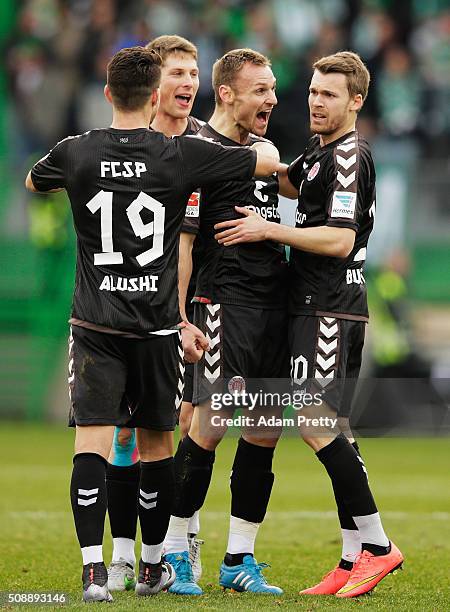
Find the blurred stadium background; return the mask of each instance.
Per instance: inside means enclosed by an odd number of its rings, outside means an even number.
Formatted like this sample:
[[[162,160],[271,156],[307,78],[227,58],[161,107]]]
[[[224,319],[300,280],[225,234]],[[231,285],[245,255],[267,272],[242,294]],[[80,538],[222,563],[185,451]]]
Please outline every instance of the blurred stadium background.
[[[372,309],[371,339],[366,362],[368,371],[378,375],[450,378],[450,108],[450,8],[448,0],[215,0],[135,0],[131,2],[108,0],[2,0],[0,7],[0,35],[3,59],[0,69],[0,256],[0,345],[3,357],[0,378],[0,418],[36,420],[66,418],[67,402],[65,375],[67,323],[73,285],[75,245],[70,212],[64,195],[30,197],[22,186],[27,169],[60,138],[110,124],[110,110],[102,95],[107,60],[121,47],[142,44],[162,33],[178,33],[191,39],[199,47],[200,88],[194,110],[196,116],[207,119],[212,108],[210,74],[213,61],[229,48],[250,46],[270,56],[278,83],[278,107],[273,114],[268,136],[278,145],[284,162],[300,154],[308,137],[307,91],[313,59],[340,49],[351,48],[361,53],[372,74],[373,84],[358,126],[372,144],[378,171],[378,207],[375,232],[369,248],[368,271]],[[283,203],[284,219],[289,219],[294,207]]]

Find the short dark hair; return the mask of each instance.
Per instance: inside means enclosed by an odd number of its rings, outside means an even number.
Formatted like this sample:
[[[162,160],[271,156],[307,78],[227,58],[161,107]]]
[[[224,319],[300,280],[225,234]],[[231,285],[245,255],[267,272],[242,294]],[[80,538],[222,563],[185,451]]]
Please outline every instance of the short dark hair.
[[[161,56],[163,63],[166,61],[167,57],[173,54],[180,53],[191,55],[196,62],[198,58],[198,54],[197,47],[187,39],[177,35],[163,35],[154,39],[147,44],[146,48],[156,51]]]
[[[159,53],[139,46],[121,49],[113,56],[107,67],[107,80],[114,106],[119,110],[128,111],[134,111],[144,106],[151,95],[160,85],[162,60]]]
[[[358,54],[350,51],[341,51],[329,56],[323,57],[312,64],[314,68],[323,74],[334,73],[340,73],[345,75],[347,80],[347,87],[350,96],[361,95],[364,103],[367,96],[370,79],[369,71]]]
[[[271,66],[270,60],[263,54],[248,48],[230,50],[226,53],[214,63],[212,71],[212,83],[215,95],[215,102],[220,105],[222,102],[219,93],[219,89],[221,85],[227,85],[232,87],[237,74],[243,67],[247,63],[260,66]]]

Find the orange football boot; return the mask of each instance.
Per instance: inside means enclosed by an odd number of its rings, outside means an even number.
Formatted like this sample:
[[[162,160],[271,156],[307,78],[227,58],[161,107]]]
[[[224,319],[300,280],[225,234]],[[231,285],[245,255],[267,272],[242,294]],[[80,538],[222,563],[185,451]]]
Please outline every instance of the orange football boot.
[[[391,550],[387,555],[376,556],[365,550],[358,556],[347,582],[336,594],[337,597],[344,598],[360,596],[369,592],[387,575],[401,568],[404,559],[402,554],[395,544],[391,542]]]
[[[314,586],[304,590],[300,591],[300,594],[317,595],[334,595],[346,584],[349,579],[351,571],[336,566],[335,568],[325,575],[319,583]]]

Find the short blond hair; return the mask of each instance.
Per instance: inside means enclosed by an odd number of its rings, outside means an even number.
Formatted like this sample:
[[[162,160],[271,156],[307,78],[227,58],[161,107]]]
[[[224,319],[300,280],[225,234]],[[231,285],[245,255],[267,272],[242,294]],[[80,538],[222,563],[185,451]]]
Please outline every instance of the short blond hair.
[[[322,74],[335,73],[340,73],[346,75],[348,91],[351,97],[360,94],[364,103],[367,96],[370,80],[370,74],[367,68],[358,54],[348,51],[343,51],[324,57],[314,62],[313,69],[320,71]]]
[[[212,84],[214,91],[216,104],[221,104],[219,89],[221,85],[233,86],[236,76],[246,63],[263,66],[271,66],[271,62],[267,57],[260,53],[248,48],[235,49],[226,53],[214,63],[212,71]]]
[[[164,63],[168,56],[177,53],[183,53],[191,55],[197,62],[198,56],[197,47],[187,39],[177,35],[163,35],[154,39],[147,44],[146,48],[157,52],[161,57]]]

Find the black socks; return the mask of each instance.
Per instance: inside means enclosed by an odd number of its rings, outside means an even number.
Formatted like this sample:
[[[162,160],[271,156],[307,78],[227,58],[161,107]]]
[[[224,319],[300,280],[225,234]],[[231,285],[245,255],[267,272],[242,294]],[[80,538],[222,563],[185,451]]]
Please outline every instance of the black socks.
[[[178,517],[190,517],[203,506],[210,483],[212,475],[213,466],[215,458],[215,452],[204,449],[198,445],[187,435],[186,435],[179,445],[174,458],[175,472],[175,500],[172,514]]]
[[[345,506],[350,516],[362,516],[377,513],[377,508],[369,487],[366,470],[354,447],[349,442],[344,434],[339,434],[332,442],[320,450],[315,454],[324,465],[331,479],[335,493]]]
[[[274,480],[274,475],[271,470],[274,452],[274,448],[270,448],[254,445],[240,437],[234,460],[230,482],[232,496],[231,507],[231,515],[253,523],[261,523],[265,516]]]
[[[111,528],[111,533],[113,538],[127,538],[132,540],[136,540],[136,532],[138,511],[137,508],[140,475],[140,463],[138,462],[129,466],[116,466],[108,463],[106,474],[106,480],[108,504],[108,511]]]
[[[96,453],[81,453],[74,456],[73,467],[70,489],[71,503],[78,540],[81,548],[98,545],[102,545],[107,502],[105,475],[107,463],[105,459]]]
[[[170,457],[159,461],[147,462],[141,461],[141,473],[139,485],[138,504],[138,510],[141,528],[143,544],[154,545],[162,543],[166,534],[172,509],[174,496],[174,459]]]

